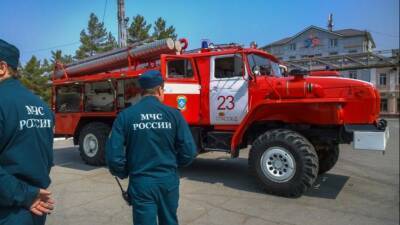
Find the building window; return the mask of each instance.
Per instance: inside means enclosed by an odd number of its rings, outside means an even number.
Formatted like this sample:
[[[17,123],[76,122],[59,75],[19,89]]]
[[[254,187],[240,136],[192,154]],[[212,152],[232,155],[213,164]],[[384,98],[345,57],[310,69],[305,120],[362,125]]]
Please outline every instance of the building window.
[[[289,49],[292,51],[295,51],[296,49],[296,43],[293,43],[289,45]]]
[[[330,39],[330,47],[333,48],[337,47],[338,45],[338,39]]]
[[[356,79],[358,79],[357,75],[357,71],[353,70],[355,71],[349,71],[349,78]]]
[[[348,53],[357,53],[357,50],[355,49],[351,50],[349,50]]]
[[[329,55],[338,55],[338,52],[330,52]]]
[[[382,86],[386,86],[386,79],[387,81],[386,74],[385,73],[381,73],[379,76],[379,85]]]
[[[297,59],[296,58],[296,56],[289,56],[289,60]]]
[[[386,99],[381,99],[381,112],[387,112],[388,110],[388,100]]]

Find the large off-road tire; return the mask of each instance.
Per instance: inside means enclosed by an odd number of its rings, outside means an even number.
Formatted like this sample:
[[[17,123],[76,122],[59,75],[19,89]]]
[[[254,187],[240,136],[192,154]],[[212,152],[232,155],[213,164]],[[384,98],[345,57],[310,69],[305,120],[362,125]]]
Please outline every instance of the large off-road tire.
[[[319,166],[318,161],[318,157],[313,146],[305,137],[294,131],[283,129],[277,129],[268,131],[261,135],[254,141],[249,154],[249,165],[252,172],[258,179],[260,183],[268,193],[287,197],[299,197],[309,188],[313,185],[318,175]]]
[[[79,149],[81,157],[87,164],[95,166],[101,166],[105,165],[105,147],[108,136],[111,129],[109,125],[104,123],[98,122],[94,122],[88,124],[83,127],[80,133],[79,138]]]
[[[322,174],[328,171],[334,167],[337,162],[339,158],[339,147],[336,143],[335,145],[332,145],[322,148],[317,147],[316,146],[319,159],[319,174]]]

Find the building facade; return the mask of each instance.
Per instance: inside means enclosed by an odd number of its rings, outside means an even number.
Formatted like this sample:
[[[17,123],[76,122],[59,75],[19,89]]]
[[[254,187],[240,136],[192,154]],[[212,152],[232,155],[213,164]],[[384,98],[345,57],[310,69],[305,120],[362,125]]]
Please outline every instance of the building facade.
[[[310,26],[293,36],[282,39],[260,48],[278,57],[281,61],[286,62],[301,60],[312,59],[317,62],[319,58],[331,56],[350,55],[356,55],[360,53],[372,52],[375,47],[375,43],[371,35],[368,31],[363,31],[355,29],[351,29],[333,30],[331,25],[326,29],[314,26]],[[399,68],[397,63],[397,67],[373,68],[364,69],[344,70],[341,71],[342,76],[355,79],[358,79],[373,83],[380,91],[382,100],[381,105],[381,110],[383,115],[399,115],[400,108],[399,101]],[[312,70],[312,62],[308,69]],[[392,54],[391,57],[396,57],[396,54]]]
[[[370,33],[366,31],[362,31],[354,29],[330,30],[314,26],[311,26],[291,37],[288,37],[265,46],[262,49],[267,51],[278,57],[281,61],[286,61],[302,59],[313,57],[321,57],[339,55],[360,53],[372,51],[376,46]],[[364,80],[370,82],[371,80],[371,71],[368,69],[365,70],[344,71],[342,76]]]
[[[371,69],[372,74],[372,78],[371,82],[379,89],[381,97],[381,114],[389,116],[394,115],[399,115],[400,109],[400,103],[399,88],[400,86],[399,67],[395,68],[383,68]]]

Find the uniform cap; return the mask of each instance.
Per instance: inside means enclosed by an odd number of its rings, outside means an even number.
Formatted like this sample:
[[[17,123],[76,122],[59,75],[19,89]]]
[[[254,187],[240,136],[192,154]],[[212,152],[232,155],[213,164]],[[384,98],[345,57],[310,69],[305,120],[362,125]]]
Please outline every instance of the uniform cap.
[[[18,49],[13,45],[12,45],[1,39],[0,40],[0,61],[4,61],[5,62],[11,67],[15,69],[17,69],[19,60],[20,53]]]
[[[143,89],[150,89],[160,85],[164,83],[161,73],[157,70],[151,70],[147,71],[141,75],[140,74],[139,81],[140,87]]]

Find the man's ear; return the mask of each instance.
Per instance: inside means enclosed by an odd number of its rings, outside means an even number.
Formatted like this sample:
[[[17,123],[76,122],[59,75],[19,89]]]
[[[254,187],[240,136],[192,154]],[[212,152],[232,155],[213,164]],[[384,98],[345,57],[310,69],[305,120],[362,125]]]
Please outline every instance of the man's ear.
[[[163,89],[162,86],[159,86],[157,90],[159,96],[163,95],[162,94]]]
[[[1,77],[5,75],[6,75],[7,71],[8,71],[8,67],[6,63],[2,62],[0,62],[0,75]]]

